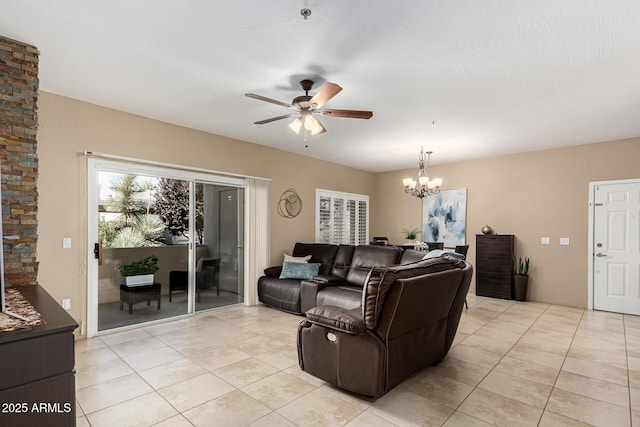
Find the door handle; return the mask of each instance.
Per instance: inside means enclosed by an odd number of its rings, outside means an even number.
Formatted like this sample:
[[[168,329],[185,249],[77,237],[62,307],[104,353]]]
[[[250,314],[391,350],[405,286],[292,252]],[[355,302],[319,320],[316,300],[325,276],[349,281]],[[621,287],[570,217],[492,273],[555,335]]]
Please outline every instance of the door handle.
[[[102,244],[100,241],[99,243],[95,243],[94,248],[94,256],[97,260],[98,258],[98,264],[101,265],[102,265],[103,260],[102,255]]]
[[[600,257],[607,257],[607,255],[599,252],[595,254],[597,255],[595,256]]]

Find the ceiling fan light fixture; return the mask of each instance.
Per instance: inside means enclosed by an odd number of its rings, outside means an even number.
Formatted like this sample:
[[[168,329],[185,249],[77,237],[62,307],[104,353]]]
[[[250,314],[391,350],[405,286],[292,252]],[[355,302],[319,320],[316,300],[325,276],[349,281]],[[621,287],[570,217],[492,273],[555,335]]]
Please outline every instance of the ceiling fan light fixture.
[[[297,118],[288,125],[290,129],[291,129],[296,133],[298,134],[303,124],[302,120],[299,119],[301,118]]]
[[[314,118],[315,124],[315,125],[311,130],[311,135],[317,135],[317,134],[325,132],[325,128],[316,120]]]
[[[314,82],[308,79],[300,80],[300,84],[306,95],[296,97],[289,103],[284,102],[252,93],[245,93],[245,96],[258,100],[297,110],[297,113],[287,114],[253,122],[260,125],[292,117],[296,118],[288,125],[291,130],[298,134],[304,125],[305,131],[305,135],[318,135],[326,132],[327,130],[320,121],[315,117],[314,113],[324,116],[333,117],[365,119],[370,119],[373,115],[372,111],[349,110],[320,110],[326,103],[342,90],[340,86],[334,83],[326,82],[314,96],[308,95]]]
[[[313,131],[318,125],[318,124],[317,120],[313,117],[311,113],[307,112],[305,113],[307,114],[303,114],[304,120],[304,126],[306,130]]]

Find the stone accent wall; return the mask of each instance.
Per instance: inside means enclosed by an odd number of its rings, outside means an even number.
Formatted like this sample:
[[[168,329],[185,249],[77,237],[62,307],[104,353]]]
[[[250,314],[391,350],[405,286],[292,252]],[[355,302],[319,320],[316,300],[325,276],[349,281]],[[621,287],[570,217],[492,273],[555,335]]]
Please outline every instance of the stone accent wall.
[[[37,236],[37,182],[38,166],[36,132],[37,128],[38,71],[39,53],[35,47],[0,36],[0,146],[3,242],[5,278],[7,286],[33,284],[37,283],[38,264],[36,260]]]

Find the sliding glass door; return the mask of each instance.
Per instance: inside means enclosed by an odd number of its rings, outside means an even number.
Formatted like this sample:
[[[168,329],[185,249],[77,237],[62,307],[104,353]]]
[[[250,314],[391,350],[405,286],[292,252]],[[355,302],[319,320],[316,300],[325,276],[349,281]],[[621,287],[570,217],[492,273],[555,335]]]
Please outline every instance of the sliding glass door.
[[[207,183],[198,182],[195,187],[201,189],[202,197],[202,222],[198,223],[198,248],[202,252],[196,255],[196,298],[195,307],[196,311],[209,309],[243,302],[244,283],[242,279],[243,265],[243,232],[244,192],[242,188],[235,188]]]
[[[232,178],[96,159],[89,159],[88,191],[89,211],[89,243],[94,249],[88,270],[88,336],[104,331],[244,302],[243,259],[244,189],[243,180]]]

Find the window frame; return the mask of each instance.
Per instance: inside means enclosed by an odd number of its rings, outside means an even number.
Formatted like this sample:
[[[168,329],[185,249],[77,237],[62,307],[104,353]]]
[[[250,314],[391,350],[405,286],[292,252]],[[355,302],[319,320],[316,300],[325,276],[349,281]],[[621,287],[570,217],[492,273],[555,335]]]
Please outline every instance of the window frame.
[[[319,243],[342,244],[352,244],[357,245],[369,243],[370,207],[369,195],[343,192],[316,188],[316,194],[315,217],[315,241]],[[356,204],[355,216],[345,215],[341,226],[348,230],[352,228],[355,229],[355,242],[350,239],[352,233],[343,233],[341,241],[336,241],[334,232],[336,225],[335,206],[334,199],[341,199],[345,201],[345,207],[350,201]],[[330,218],[331,226],[330,237],[328,241],[323,239],[321,228],[321,198],[330,198],[331,207]],[[365,215],[364,236],[361,235],[361,218],[359,204],[365,202]],[[353,220],[353,227],[350,227]]]

